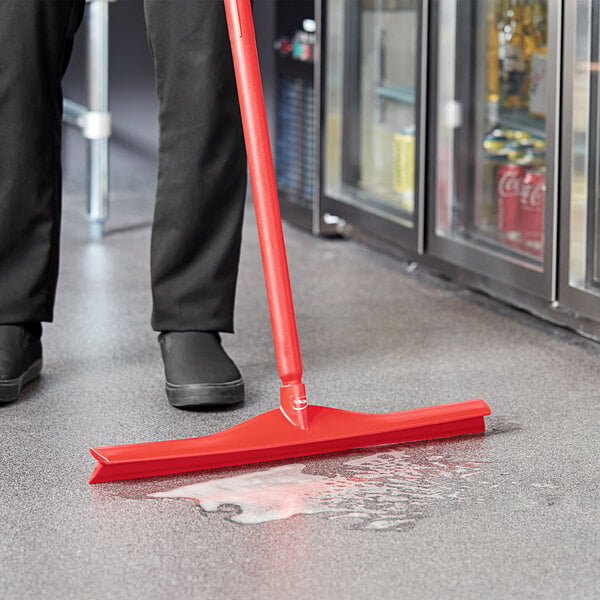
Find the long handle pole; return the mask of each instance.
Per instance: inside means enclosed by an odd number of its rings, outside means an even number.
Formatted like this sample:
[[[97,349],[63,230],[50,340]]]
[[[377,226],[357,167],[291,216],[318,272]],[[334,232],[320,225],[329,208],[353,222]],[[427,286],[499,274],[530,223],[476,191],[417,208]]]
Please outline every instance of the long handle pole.
[[[302,364],[278,199],[258,57],[252,12],[250,0],[224,0],[241,112],[251,182],[274,341],[278,372],[282,382],[280,393],[280,407],[284,414],[294,425],[304,429],[308,428],[306,393],[302,378]]]

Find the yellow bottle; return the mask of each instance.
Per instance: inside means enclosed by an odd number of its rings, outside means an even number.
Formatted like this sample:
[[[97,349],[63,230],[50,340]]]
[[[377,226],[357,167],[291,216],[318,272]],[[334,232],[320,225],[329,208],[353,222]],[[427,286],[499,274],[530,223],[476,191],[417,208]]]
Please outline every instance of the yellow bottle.
[[[529,105],[529,101],[531,74],[531,67],[532,57],[536,49],[537,44],[533,24],[533,19],[532,6],[528,0],[523,6],[522,13],[522,49],[524,66],[525,68],[523,81],[521,89],[521,101],[520,105],[526,109]]]
[[[533,5],[532,12],[532,22],[534,35],[535,39],[536,49],[539,50],[543,48],[547,48],[547,0],[536,0]]]
[[[524,83],[525,73],[525,65],[523,53],[523,29],[521,5],[518,0],[511,0],[510,8],[506,15],[507,24],[505,28],[505,54],[502,73],[502,86],[503,106],[506,108],[519,108],[522,104],[522,88]]]
[[[498,8],[496,16],[497,25],[498,47],[499,68],[502,72],[502,67],[505,56],[506,40],[506,35],[509,28],[512,17],[512,12],[510,6],[510,0],[499,0],[497,4]]]
[[[500,89],[500,50],[499,46],[500,36],[498,30],[499,23],[495,0],[488,0],[487,5],[486,25],[487,29],[486,38],[486,73],[488,113],[487,115],[488,125],[494,127],[498,122],[499,115]]]
[[[537,0],[534,4],[532,10],[532,24],[534,40],[534,49],[531,59],[531,67],[529,81],[529,112],[534,116],[542,118],[546,116],[547,110],[547,32],[547,0]]]

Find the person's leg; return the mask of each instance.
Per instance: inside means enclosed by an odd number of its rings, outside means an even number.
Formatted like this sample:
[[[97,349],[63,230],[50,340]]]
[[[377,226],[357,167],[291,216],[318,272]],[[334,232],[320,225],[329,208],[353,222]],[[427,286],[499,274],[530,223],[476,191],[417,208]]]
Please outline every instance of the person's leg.
[[[58,268],[61,200],[61,132],[62,102],[61,81],[70,57],[74,35],[81,21],[85,5],[84,0],[1,0],[0,7],[0,126],[2,142],[0,146],[0,401],[9,401],[17,398],[23,385],[36,376],[41,368],[40,322],[52,320]]]
[[[145,0],[148,34],[155,62],[156,80],[160,104],[160,141],[158,186],[152,242],[152,286],[154,303],[152,324],[155,331],[233,331],[233,308],[241,239],[241,231],[246,184],[246,162],[238,100],[222,0]]]
[[[243,399],[243,386],[239,372],[221,348],[218,332],[232,332],[234,301],[239,259],[244,202],[246,189],[246,160],[233,66],[222,0],[144,0],[149,42],[154,58],[157,89],[160,102],[160,138],[158,183],[151,255],[153,306],[152,327],[159,332],[167,379],[167,393],[172,403],[178,406],[237,402]]]
[[[61,136],[62,102],[61,81],[71,53],[73,38],[83,13],[84,0],[3,0],[0,4],[0,127],[2,141],[0,148],[0,324],[52,321],[58,267],[61,200]]]

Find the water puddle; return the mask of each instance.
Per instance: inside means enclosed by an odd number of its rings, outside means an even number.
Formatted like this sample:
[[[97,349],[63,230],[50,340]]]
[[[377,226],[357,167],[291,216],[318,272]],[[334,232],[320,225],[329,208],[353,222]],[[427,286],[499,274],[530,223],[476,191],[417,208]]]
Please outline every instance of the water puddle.
[[[206,512],[223,512],[232,523],[255,524],[288,518],[293,516],[321,514],[331,519],[343,520],[358,528],[386,530],[409,529],[430,513],[441,503],[459,503],[469,499],[469,481],[481,471],[481,463],[474,461],[461,461],[419,450],[414,447],[410,451],[402,448],[371,452],[352,459],[328,463],[324,475],[322,463],[291,463],[226,477],[207,479],[170,490],[148,494],[150,498],[191,499]]]

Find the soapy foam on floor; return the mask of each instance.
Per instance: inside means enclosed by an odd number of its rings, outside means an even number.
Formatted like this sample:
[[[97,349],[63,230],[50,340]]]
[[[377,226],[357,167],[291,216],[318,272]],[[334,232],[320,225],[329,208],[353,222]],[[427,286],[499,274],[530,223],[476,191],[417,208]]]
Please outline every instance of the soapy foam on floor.
[[[235,523],[254,524],[283,519],[298,515],[326,514],[328,518],[345,520],[365,529],[409,529],[441,500],[459,502],[468,498],[468,480],[479,472],[481,466],[477,461],[462,462],[421,452],[411,453],[404,449],[390,449],[338,463],[334,472],[327,476],[305,473],[306,464],[296,463],[281,465],[249,473],[208,480],[166,491],[149,494],[152,498],[193,499],[205,512],[216,512],[228,506],[228,518]],[[231,505],[239,508],[231,515]]]

